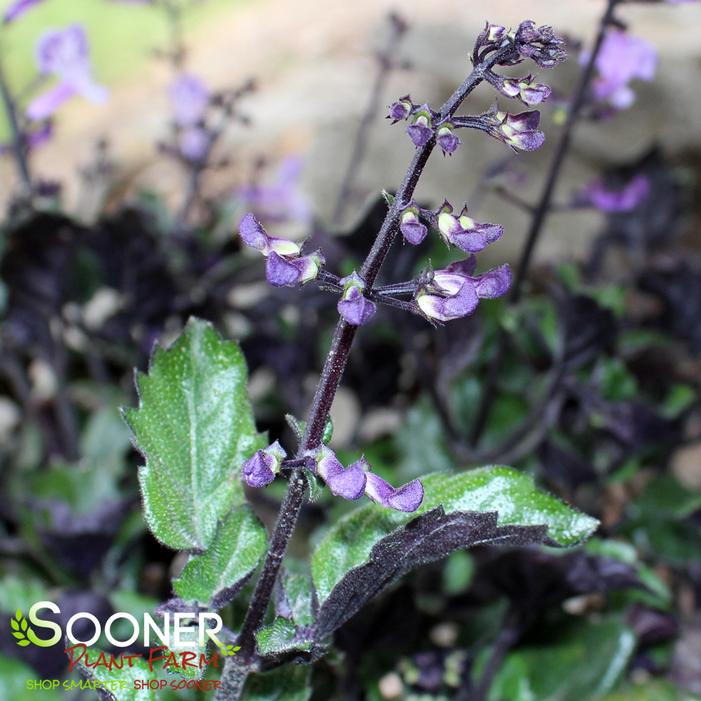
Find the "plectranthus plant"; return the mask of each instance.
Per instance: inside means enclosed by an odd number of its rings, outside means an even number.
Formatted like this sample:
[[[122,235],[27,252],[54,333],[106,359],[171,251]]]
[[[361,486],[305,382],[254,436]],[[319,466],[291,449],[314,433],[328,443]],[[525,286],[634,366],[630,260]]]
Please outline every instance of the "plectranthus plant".
[[[268,232],[252,214],[244,215],[238,232],[244,244],[265,259],[265,276],[272,286],[293,288],[314,284],[337,296],[338,320],[309,412],[303,421],[289,417],[297,442],[258,433],[248,392],[246,362],[236,342],[223,340],[209,323],[192,318],[176,341],[154,351],[148,372],[137,376],[139,406],[124,413],[145,463],[138,475],[147,524],[159,542],[182,553],[184,566],[173,582],[173,598],[161,607],[162,612],[219,611],[227,624],[219,633],[222,646],[208,651],[218,700],[257,699],[308,700],[314,688],[314,664],[333,650],[334,633],[378,595],[414,568],[442,559],[454,551],[484,544],[575,546],[594,532],[598,522],[537,488],[532,477],[502,465],[429,474],[402,484],[390,484],[362,454],[346,461],[333,449],[330,411],[360,327],[373,323],[382,306],[391,314],[414,314],[432,324],[456,324],[478,310],[480,302],[501,296],[510,288],[511,274],[507,264],[479,273],[476,255],[504,235],[501,225],[477,221],[467,207],[444,202],[428,208],[415,193],[427,162],[436,149],[448,155],[464,145],[466,129],[484,132],[516,151],[532,151],[544,143],[536,110],[511,112],[504,103],[476,115],[458,113],[466,99],[482,82],[496,87],[500,103],[515,98],[529,107],[545,101],[550,91],[529,73],[518,79],[502,77],[499,69],[529,63],[531,70],[553,67],[565,59],[562,40],[550,29],[526,20],[513,30],[489,23],[477,39],[468,76],[440,108],[403,97],[388,107],[391,121],[405,123],[413,156],[399,187],[387,200],[387,214],[362,265],[343,277],[326,268],[324,252]],[[326,492],[337,500],[358,502],[342,519],[329,523],[310,547],[306,566],[292,565],[285,556],[305,502]],[[375,284],[392,245],[425,245],[435,236],[459,255],[458,261],[434,271],[428,260],[415,279],[384,285]],[[275,526],[267,533],[252,506],[259,491],[283,481],[287,483]],[[137,665],[128,674],[148,676],[148,670]],[[234,611],[244,603],[245,615],[237,618]]]

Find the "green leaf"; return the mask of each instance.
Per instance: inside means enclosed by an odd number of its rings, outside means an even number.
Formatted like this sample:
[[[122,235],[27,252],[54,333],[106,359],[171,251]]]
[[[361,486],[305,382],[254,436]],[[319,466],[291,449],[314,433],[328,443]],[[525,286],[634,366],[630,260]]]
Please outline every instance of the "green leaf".
[[[148,663],[145,659],[133,659],[131,665],[125,663],[121,669],[114,668],[110,670],[103,666],[87,667],[79,662],[78,667],[86,678],[105,685],[109,692],[109,697],[115,701],[157,701],[161,692],[148,688],[134,688],[137,682],[146,682],[158,676],[154,671],[150,671]]]
[[[578,622],[557,630],[553,638],[530,647],[523,647],[509,654],[496,677],[489,694],[490,701],[594,701],[610,691],[615,685],[626,667],[635,646],[635,637],[632,631],[616,621],[610,620],[597,623]]]
[[[243,701],[307,701],[311,697],[310,674],[309,668],[301,665],[294,665],[279,669],[263,674],[252,675],[248,679],[244,690]]]
[[[212,609],[219,609],[231,600],[245,583],[265,553],[267,541],[265,529],[248,506],[241,506],[231,512],[218,528],[214,541],[205,553],[191,556],[182,571],[181,576],[173,581],[174,591],[185,601],[202,603]]]
[[[260,655],[265,656],[282,654],[295,651],[310,651],[313,643],[303,632],[298,630],[294,622],[282,617],[276,617],[271,625],[264,626],[256,632],[257,649]]]
[[[290,608],[292,619],[296,624],[302,626],[311,625],[314,621],[312,601],[313,593],[310,573],[305,572],[291,572],[286,575],[283,586],[285,599]]]
[[[238,474],[241,463],[261,445],[247,393],[247,371],[244,358],[236,342],[223,341],[209,323],[191,318],[181,335],[169,349],[157,348],[152,357],[148,374],[139,374],[136,379],[140,400],[139,409],[126,409],[123,414],[133,433],[138,447],[146,458],[146,465],[138,470],[147,523],[156,537],[171,548],[201,551],[211,544],[215,536],[218,521],[235,505],[243,502],[243,491]]]
[[[472,512],[487,514],[497,512],[499,526],[548,526],[548,537],[559,546],[572,546],[590,536],[598,525],[597,521],[536,488],[531,477],[511,468],[494,466],[478,469],[454,475],[435,473],[422,479],[425,492],[424,502],[416,515],[393,511],[374,504],[369,504],[351,512],[332,527],[316,549],[312,558],[312,575],[320,605],[329,597],[333,589],[349,571],[367,562],[374,547],[382,540],[420,515],[441,507],[446,514]]]

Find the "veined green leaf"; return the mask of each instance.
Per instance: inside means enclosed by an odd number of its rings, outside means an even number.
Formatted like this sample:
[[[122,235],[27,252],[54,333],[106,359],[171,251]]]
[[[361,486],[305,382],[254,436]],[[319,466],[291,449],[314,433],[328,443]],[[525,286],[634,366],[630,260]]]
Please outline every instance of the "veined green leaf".
[[[219,609],[230,601],[245,583],[265,553],[267,540],[265,529],[249,507],[244,505],[233,510],[220,525],[213,542],[203,554],[192,555],[182,571],[181,576],[173,581],[174,591],[187,602],[197,602],[205,605],[212,609]]]
[[[223,341],[209,323],[192,318],[178,339],[168,350],[157,348],[152,357],[148,374],[138,374],[139,409],[126,409],[123,414],[133,433],[138,447],[146,458],[146,465],[138,470],[147,523],[156,537],[171,548],[200,551],[206,549],[215,537],[218,521],[243,499],[243,490],[239,478],[239,468],[244,459],[261,446],[247,392],[247,371],[244,358],[236,342]]]
[[[445,557],[454,550],[488,542],[497,544],[539,542],[546,536],[551,543],[562,546],[574,545],[590,535],[598,525],[597,521],[536,488],[530,476],[506,467],[488,467],[454,475],[435,473],[423,479],[425,498],[420,510],[414,514],[401,513],[370,504],[354,510],[332,527],[317,547],[312,557],[312,576],[320,606],[317,628],[320,636],[328,634],[350,616],[368,599],[414,567]]]

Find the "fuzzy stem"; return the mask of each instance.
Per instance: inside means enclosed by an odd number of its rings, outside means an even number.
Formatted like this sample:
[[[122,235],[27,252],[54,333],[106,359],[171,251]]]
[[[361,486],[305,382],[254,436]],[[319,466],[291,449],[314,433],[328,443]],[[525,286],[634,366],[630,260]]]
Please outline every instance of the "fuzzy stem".
[[[30,200],[33,188],[27,156],[25,137],[20,128],[16,104],[14,100],[1,62],[0,63],[0,97],[3,103],[11,135],[11,147],[17,170],[22,187],[24,199]]]
[[[520,299],[523,285],[528,273],[535,247],[539,238],[548,215],[552,208],[552,201],[562,168],[569,151],[574,130],[584,104],[607,28],[611,24],[615,8],[620,0],[609,0],[606,9],[600,20],[596,39],[588,61],[570,100],[567,118],[552,158],[540,197],[532,212],[531,222],[516,270],[508,302],[514,306]],[[496,352],[489,364],[477,413],[470,435],[470,442],[473,447],[477,444],[486,426],[487,421],[496,394],[495,390],[499,372],[506,350],[507,338],[502,330],[498,335]]]
[[[281,564],[296,524],[304,499],[307,479],[299,472],[294,472],[290,479],[286,496],[281,506],[268,551],[237,642],[241,647],[237,659],[249,665],[253,660],[255,649],[255,634],[264,619]],[[321,445],[326,420],[344,372],[357,329],[341,319],[337,324],[333,338],[312,403],[305,430],[298,451],[298,458]],[[368,288],[372,287],[396,235],[402,210],[411,198],[436,142],[434,137],[426,145],[417,149],[400,187],[360,272]],[[501,48],[475,67],[471,73],[439,111],[442,118],[451,117],[463,101],[484,78],[484,73],[514,49],[509,45]],[[231,696],[229,700],[234,701],[237,697]]]

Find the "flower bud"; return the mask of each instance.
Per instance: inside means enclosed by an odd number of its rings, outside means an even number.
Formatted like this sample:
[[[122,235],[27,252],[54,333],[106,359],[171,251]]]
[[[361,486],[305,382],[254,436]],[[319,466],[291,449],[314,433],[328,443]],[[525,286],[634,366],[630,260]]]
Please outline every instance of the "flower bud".
[[[348,323],[355,326],[360,326],[367,322],[376,313],[376,305],[364,296],[365,283],[355,271],[352,274],[340,280],[340,284],[343,285],[344,289],[342,296],[337,305],[338,312],[343,319]]]
[[[430,109],[425,105],[420,111],[415,114],[413,122],[407,127],[407,131],[412,141],[417,148],[425,146],[433,136],[432,117]]]
[[[397,123],[395,122],[406,120],[409,116],[414,107],[412,102],[408,95],[391,104],[389,107],[387,118],[392,120],[392,124]]]
[[[444,155],[452,155],[457,149],[461,142],[459,138],[455,134],[451,124],[445,124],[440,127],[437,132],[437,143],[443,151]]]
[[[516,149],[526,151],[533,151],[541,147],[545,139],[543,132],[537,130],[540,119],[540,112],[536,110],[513,115],[498,111],[494,116],[498,123],[496,136],[507,144]]]
[[[420,221],[418,208],[412,205],[405,209],[402,213],[400,219],[400,230],[405,240],[414,245],[420,244],[426,236],[428,231],[426,226]]]
[[[414,480],[399,488],[395,488],[376,474],[368,471],[365,493],[371,500],[383,506],[404,512],[414,512],[420,507],[424,497],[424,491],[422,483],[418,480]]]
[[[324,261],[319,252],[310,255],[288,259],[279,255],[275,251],[271,251],[267,258],[266,269],[266,278],[271,285],[277,287],[286,286],[293,287],[302,285],[316,278]]]
[[[265,449],[256,451],[253,456],[244,462],[241,469],[243,480],[251,487],[257,488],[264,487],[271,483],[274,479],[276,474],[280,471],[282,460],[286,457],[286,453],[278,441],[276,441]]]

